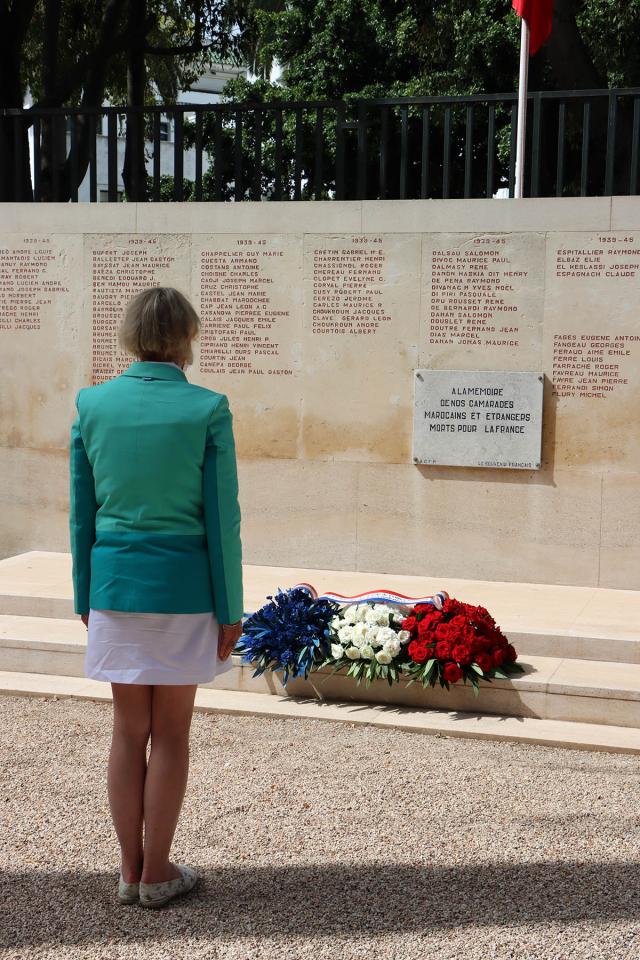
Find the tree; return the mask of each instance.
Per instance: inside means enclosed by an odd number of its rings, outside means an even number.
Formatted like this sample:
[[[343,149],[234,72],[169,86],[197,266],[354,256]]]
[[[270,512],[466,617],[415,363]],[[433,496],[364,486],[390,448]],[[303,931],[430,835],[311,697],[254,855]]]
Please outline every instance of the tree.
[[[520,27],[509,0],[433,0],[429,3],[389,0],[267,0],[249,0],[245,56],[254,58],[265,78],[276,61],[284,68],[277,85],[264,80],[252,87],[241,77],[224,88],[229,101],[247,99],[282,100],[335,98],[350,101],[369,98],[513,92],[517,87]],[[640,0],[621,4],[614,0],[555,0],[553,37],[530,62],[530,90],[602,89],[611,86],[634,86],[640,82]],[[550,193],[554,184],[557,144],[557,104],[542,104],[544,137],[541,170],[541,191]],[[605,160],[607,103],[605,99],[592,105],[590,148],[592,192],[597,191]],[[568,109],[566,122],[567,158],[565,173],[569,189],[574,189],[579,170],[577,143],[582,134],[582,114]],[[509,150],[510,114],[502,109],[496,116],[498,154],[493,189],[501,183]],[[411,157],[421,156],[419,110],[410,107],[408,135]],[[459,158],[464,151],[464,113],[451,112],[453,154]],[[624,104],[618,114],[620,152],[628,151],[633,120]],[[380,140],[379,121],[374,117],[368,132],[372,138],[367,181],[377,178],[375,146]],[[389,166],[398,181],[399,110],[392,131]],[[408,172],[408,196],[419,195],[420,164],[415,161]],[[475,164],[473,194],[482,196],[484,168]],[[443,160],[436,152],[431,154],[432,182],[441,177]],[[474,150],[480,160],[487,150],[486,134],[475,133]],[[441,143],[443,117],[433,110],[430,122]]]
[[[0,108],[21,110],[27,89],[33,94],[33,109],[64,107],[82,108],[72,126],[78,144],[74,161],[67,153],[64,116],[43,117],[39,175],[41,199],[68,200],[87,172],[95,130],[90,111],[95,118],[106,98],[125,104],[131,110],[123,175],[132,199],[144,198],[144,128],[142,106],[156,102],[156,89],[167,103],[174,101],[179,87],[193,80],[209,64],[236,57],[237,39],[233,32],[235,21],[234,5],[220,0],[0,0]],[[31,120],[5,115],[0,123],[0,150],[8,171],[16,171],[15,177],[0,178],[0,200],[32,199],[27,134]]]

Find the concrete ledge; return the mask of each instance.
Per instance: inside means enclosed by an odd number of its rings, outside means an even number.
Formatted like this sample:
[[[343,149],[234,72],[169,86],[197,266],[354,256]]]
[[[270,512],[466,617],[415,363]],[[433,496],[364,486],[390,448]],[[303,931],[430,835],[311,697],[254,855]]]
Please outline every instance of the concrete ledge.
[[[640,665],[562,658],[528,657],[523,660],[524,674],[482,685],[479,697],[474,697],[471,686],[459,684],[447,691],[438,687],[425,689],[421,685],[404,680],[390,687],[385,681],[359,685],[342,673],[333,674],[330,668],[290,681],[285,691],[279,676],[269,673],[253,678],[254,667],[242,664],[240,656],[233,655],[233,668],[202,688],[237,692],[392,705],[422,709],[457,710],[492,714],[640,727]],[[86,630],[79,620],[10,617],[0,615],[0,671],[84,678],[84,656],[86,648]]]
[[[466,580],[454,578],[395,575],[386,573],[252,565],[244,565],[246,610],[257,610],[279,586],[284,589],[302,581],[311,582],[320,592],[330,589],[349,595],[382,586],[410,596],[430,594],[442,589],[467,602],[483,604],[487,607],[522,654],[636,663],[640,663],[640,591],[540,584]],[[71,561],[69,553],[31,551],[0,561],[0,614],[77,620],[71,598]]]
[[[237,693],[199,688],[196,694],[195,709],[200,712],[284,718],[299,718],[370,725],[423,734],[526,743],[582,750],[640,754],[640,731],[623,727],[523,718],[487,716],[470,713],[413,710],[399,707],[369,706],[345,702],[330,703],[314,700],[283,698],[266,694]],[[0,672],[0,694],[39,697],[74,698],[102,702],[112,701],[110,684],[83,679],[36,674]]]

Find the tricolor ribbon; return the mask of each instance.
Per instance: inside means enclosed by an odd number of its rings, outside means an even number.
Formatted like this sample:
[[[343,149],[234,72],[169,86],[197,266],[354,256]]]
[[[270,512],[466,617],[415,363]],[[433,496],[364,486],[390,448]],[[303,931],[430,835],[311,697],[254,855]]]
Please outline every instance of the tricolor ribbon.
[[[444,601],[450,597],[446,591],[440,591],[431,596],[417,597],[411,597],[389,590],[373,590],[354,595],[348,596],[331,591],[319,595],[313,586],[302,581],[290,589],[301,589],[307,592],[312,598],[329,600],[346,607],[355,604],[376,602],[410,607],[419,604],[431,604],[437,609],[441,611]]]

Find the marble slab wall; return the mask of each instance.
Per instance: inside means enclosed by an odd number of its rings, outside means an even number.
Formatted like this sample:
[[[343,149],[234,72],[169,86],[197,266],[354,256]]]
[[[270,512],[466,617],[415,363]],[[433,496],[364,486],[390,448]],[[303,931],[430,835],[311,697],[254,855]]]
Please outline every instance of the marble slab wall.
[[[4,205],[0,215],[0,477],[0,555],[31,549],[67,550],[67,445],[76,391],[120,373],[131,361],[117,348],[116,331],[124,306],[133,293],[152,285],[174,285],[190,297],[203,322],[189,379],[229,395],[239,460],[244,556],[248,563],[371,571],[376,584],[388,573],[640,588],[640,197],[514,201],[393,201],[213,204]],[[412,463],[414,369],[544,372],[543,463],[539,471],[432,466]]]

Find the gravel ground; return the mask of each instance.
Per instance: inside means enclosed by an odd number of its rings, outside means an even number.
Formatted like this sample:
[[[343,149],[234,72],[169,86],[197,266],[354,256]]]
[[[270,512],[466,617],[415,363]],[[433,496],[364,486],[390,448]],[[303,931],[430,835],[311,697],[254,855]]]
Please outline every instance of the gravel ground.
[[[110,703],[0,696],[2,763],[0,799],[0,956],[15,958],[121,958],[235,960],[326,960],[425,960],[484,960],[510,958],[616,960],[640,957],[640,770],[637,757],[438,737],[309,720],[268,719],[195,714],[192,727],[190,781],[171,857],[196,866],[201,878],[194,892],[156,912],[120,905],[115,898],[119,864],[117,843],[109,815],[105,778],[111,728]]]

